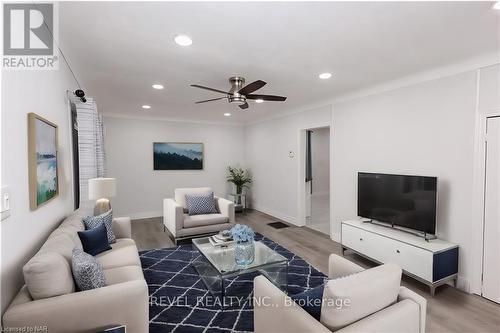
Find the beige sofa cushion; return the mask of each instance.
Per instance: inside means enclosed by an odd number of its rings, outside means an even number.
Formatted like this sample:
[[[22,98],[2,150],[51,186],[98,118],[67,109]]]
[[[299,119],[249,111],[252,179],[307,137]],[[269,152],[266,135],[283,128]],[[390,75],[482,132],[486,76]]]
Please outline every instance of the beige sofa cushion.
[[[200,188],[181,188],[175,189],[174,194],[175,201],[185,209],[187,209],[186,194],[196,195],[203,194],[207,194],[211,192],[213,192],[211,188],[207,187],[202,187]]]
[[[60,225],[59,228],[63,228],[68,227],[76,228],[78,231],[82,231],[86,229],[85,228],[83,221],[83,216],[80,214],[69,215]]]
[[[327,282],[323,295],[323,303],[321,311],[321,323],[333,331],[337,330],[359,320],[384,308],[396,302],[399,293],[402,271],[400,267],[394,264],[389,263],[360,272],[346,277],[334,279]],[[342,303],[344,306],[337,306]],[[350,302],[348,306],[346,302]]]
[[[23,268],[24,280],[33,299],[42,299],[67,294],[75,291],[75,287],[70,265],[68,261],[60,254],[53,252],[38,252]]]
[[[95,257],[103,269],[106,269],[124,266],[141,266],[140,259],[139,259],[137,247],[132,239],[117,239],[116,243],[110,244],[112,248],[111,250],[105,251],[95,256]]]
[[[70,237],[73,242],[75,246],[75,247],[82,248],[82,244],[81,241],[78,236],[77,232],[82,230],[80,230],[74,227],[68,226],[64,226],[66,227],[60,227],[56,229],[49,235],[49,239],[56,236],[63,234],[64,234]]]
[[[225,223],[229,222],[229,218],[221,214],[209,214],[191,215],[184,214],[184,219],[183,223],[185,228],[191,228],[204,226],[218,224]]]
[[[133,265],[134,266],[125,266],[112,268],[104,270],[104,273],[106,277],[107,284],[110,285],[136,280],[144,280],[144,276],[141,267]]]
[[[72,252],[74,248],[82,248],[80,244],[75,244],[74,239],[67,233],[63,232],[59,232],[54,235],[51,235],[43,245],[39,252],[54,252],[59,254],[63,256],[70,264],[72,259]]]

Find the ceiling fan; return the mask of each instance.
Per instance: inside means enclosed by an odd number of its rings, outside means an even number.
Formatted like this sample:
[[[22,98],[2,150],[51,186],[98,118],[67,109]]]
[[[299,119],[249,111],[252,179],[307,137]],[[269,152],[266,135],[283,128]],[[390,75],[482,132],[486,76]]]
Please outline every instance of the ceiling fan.
[[[261,80],[258,80],[247,85],[243,86],[245,82],[245,78],[236,76],[228,79],[231,85],[231,89],[227,92],[221,90],[199,85],[190,85],[193,87],[199,88],[220,93],[227,96],[195,102],[197,104],[225,99],[227,99],[229,103],[238,103],[241,109],[247,109],[249,106],[247,99],[251,100],[274,101],[284,101],[288,98],[283,96],[253,94],[251,93],[263,87],[267,83]]]

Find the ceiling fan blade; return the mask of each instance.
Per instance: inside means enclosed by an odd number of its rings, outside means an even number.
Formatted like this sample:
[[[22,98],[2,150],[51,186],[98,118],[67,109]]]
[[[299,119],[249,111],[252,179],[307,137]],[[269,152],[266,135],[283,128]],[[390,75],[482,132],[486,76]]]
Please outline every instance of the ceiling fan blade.
[[[239,94],[246,95],[251,93],[261,88],[267,83],[261,80],[257,80],[247,85],[238,91]]]
[[[249,105],[246,101],[245,103],[238,106],[242,109],[246,109],[250,106]]]
[[[228,95],[229,93],[224,91],[212,88],[199,85],[191,85],[191,87],[194,87],[207,90],[216,92]]]
[[[245,98],[253,100],[260,99],[261,99],[265,101],[284,101],[288,98],[283,96],[268,95],[264,95],[250,94],[245,96],[247,97]]]
[[[221,98],[216,98],[212,99],[204,100],[196,102],[194,103],[197,104],[208,102],[219,100],[227,98],[225,97],[219,97]]]

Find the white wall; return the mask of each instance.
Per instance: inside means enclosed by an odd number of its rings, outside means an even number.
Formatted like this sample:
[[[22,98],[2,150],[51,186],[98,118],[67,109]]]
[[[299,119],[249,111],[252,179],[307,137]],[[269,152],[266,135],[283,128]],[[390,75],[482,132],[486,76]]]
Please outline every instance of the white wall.
[[[357,171],[437,176],[439,180],[437,233],[439,237],[460,245],[459,288],[469,291],[469,285],[474,276],[474,261],[479,247],[472,236],[478,225],[473,216],[473,170],[477,87],[477,69],[463,73],[419,83],[342,102],[334,102],[333,111],[329,106],[246,126],[246,163],[255,176],[252,191],[252,204],[254,208],[301,226],[301,162],[298,155],[289,159],[288,151],[298,154],[302,143],[297,134],[302,129],[320,127],[321,122],[331,122],[330,154],[331,238],[339,240],[341,221],[357,216]],[[494,84],[486,85],[480,85],[479,97],[482,91],[487,91],[490,99],[496,103],[500,100],[499,93]],[[495,76],[498,66],[484,71],[481,82],[486,81],[486,75]]]
[[[117,196],[111,199],[112,206],[116,215],[125,215],[137,218],[158,216],[162,216],[163,198],[173,197],[174,189],[180,187],[192,187],[209,186],[213,188],[216,195],[225,196],[230,188],[226,181],[227,166],[243,165],[244,159],[244,129],[240,126],[188,123],[153,120],[104,117],[108,176],[117,178]],[[204,142],[204,170],[164,171],[153,171],[153,142]]]
[[[246,127],[245,146],[245,158],[247,167],[251,169],[254,179],[251,190],[251,203],[254,208],[289,222],[299,225],[303,224],[300,198],[301,184],[299,177],[302,167],[299,148],[301,144],[300,136],[301,130],[331,125],[331,106],[326,106],[288,116],[253,124]],[[293,159],[289,157],[290,150],[294,155]]]
[[[1,184],[10,186],[11,196],[11,216],[0,223],[1,243],[1,300],[2,312],[23,284],[22,267],[39,248],[48,234],[73,208],[71,156],[70,145],[70,113],[66,97],[66,90],[75,90],[75,82],[62,62],[58,71],[2,71],[1,136],[2,157]],[[58,152],[59,182],[59,196],[46,205],[30,212],[29,203],[27,134],[28,112],[34,112],[58,125],[59,148]]]
[[[438,176],[438,210],[437,233],[439,237],[460,245],[459,267],[460,287],[467,290],[472,268],[474,246],[471,240],[474,225],[472,221],[472,184],[474,128],[476,100],[476,70],[465,73],[422,83],[403,88],[334,105],[333,128],[332,196],[334,208],[332,226],[335,232],[339,232],[341,220],[357,217],[357,171]]]
[[[318,128],[313,130],[312,138],[311,142],[312,160],[313,182],[312,180],[313,188],[313,194],[325,194],[329,192],[330,186],[330,130],[328,126],[324,128]]]
[[[473,214],[474,232],[471,236],[476,247],[475,249],[474,274],[471,284],[471,292],[481,294],[482,285],[483,259],[483,236],[485,202],[484,202],[486,166],[485,161],[485,139],[487,127],[487,117],[496,116],[500,116],[500,64],[489,66],[480,69],[479,73],[478,92],[478,99],[476,117],[474,168],[474,191]]]

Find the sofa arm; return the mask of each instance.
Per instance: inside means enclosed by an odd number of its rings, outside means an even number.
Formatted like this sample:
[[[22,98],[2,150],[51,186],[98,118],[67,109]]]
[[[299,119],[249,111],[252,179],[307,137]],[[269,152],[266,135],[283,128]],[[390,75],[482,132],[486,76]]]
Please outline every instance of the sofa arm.
[[[293,302],[293,300],[270,282],[265,276],[257,276],[254,280],[254,333],[331,333],[329,330],[299,306]]]
[[[360,272],[365,270],[364,268],[342,257],[332,253],[329,257],[329,272],[328,276],[331,280],[337,278]]]
[[[183,228],[184,210],[182,206],[177,203],[174,199],[164,199],[163,212],[163,221],[164,225],[175,238],[178,231]]]
[[[426,319],[426,314],[427,300],[423,297],[419,295],[411,290],[405,287],[401,286],[398,296],[398,302],[408,299],[414,302],[418,305],[420,314],[419,321],[419,333],[425,333]]]
[[[135,280],[86,291],[77,292],[59,296],[12,305],[5,313],[3,317],[4,327],[33,327],[46,326],[48,331],[52,333],[59,333],[76,332],[81,333],[96,332],[110,326],[125,325],[128,333],[143,333],[148,331],[149,313],[147,283],[143,280]]]
[[[409,333],[418,333],[419,329],[418,306],[413,302],[409,300],[403,300],[374,313],[336,331],[336,333]]]
[[[130,217],[120,217],[118,218],[114,218],[112,223],[113,227],[113,231],[117,239],[118,238],[131,238],[131,221]]]
[[[228,217],[229,219],[229,223],[235,223],[235,206],[233,202],[224,198],[216,197],[218,207],[221,214]]]

